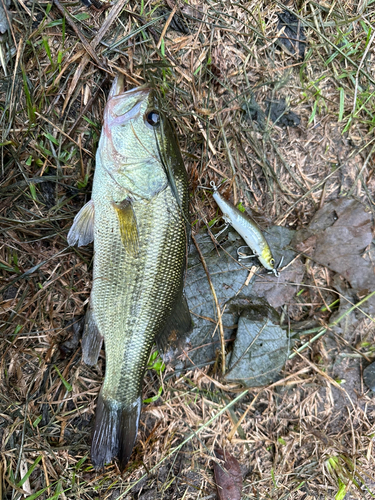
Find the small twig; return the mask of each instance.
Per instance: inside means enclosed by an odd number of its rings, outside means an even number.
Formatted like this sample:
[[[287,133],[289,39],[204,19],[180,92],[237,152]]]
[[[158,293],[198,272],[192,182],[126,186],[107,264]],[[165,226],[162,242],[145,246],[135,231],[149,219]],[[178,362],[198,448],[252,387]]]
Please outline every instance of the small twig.
[[[280,151],[274,140],[269,135],[268,139],[272,145],[276,153],[280,159],[282,163],[288,172],[289,174],[297,185],[299,187],[304,191],[306,192],[306,189],[304,185],[300,182],[298,178],[294,173],[288,163],[283,156]]]
[[[356,443],[355,436],[352,419],[351,417],[351,413],[347,405],[346,408],[348,412],[348,417],[350,422],[352,438],[352,456],[355,457],[356,455]],[[355,472],[353,471],[354,472],[353,477],[355,474]]]
[[[330,313],[332,312],[329,305],[326,301],[316,281],[316,280],[313,269],[311,266],[310,269],[311,275],[316,286],[316,288],[326,308]]]
[[[234,178],[236,175],[236,171],[233,159],[228,143],[223,123],[221,119],[220,113],[217,113],[217,117],[222,135],[223,137],[225,146],[227,151],[228,157],[232,172]]]
[[[238,420],[236,424],[235,424],[230,432],[227,437],[230,442],[233,439],[234,435],[237,431],[237,430],[240,426],[246,417],[248,413],[253,407],[259,396],[260,396],[261,392],[257,393],[254,398],[249,405],[245,411]]]
[[[24,0],[18,0],[20,5],[21,5],[27,14],[31,17],[33,21],[37,21],[37,19],[35,15],[31,12],[29,8],[25,5]]]
[[[264,148],[265,143],[264,138],[262,147],[259,142],[254,136],[249,135],[245,136],[250,143],[260,159],[259,164],[263,172],[268,188],[271,193],[274,192],[273,185],[271,185],[270,180],[269,173],[273,180],[279,187],[284,197],[287,193],[291,198],[296,198],[296,195],[291,192],[288,187],[283,184],[280,179],[276,172],[272,167],[271,164],[267,158]]]
[[[21,436],[21,442],[19,450],[18,458],[17,463],[15,474],[15,478],[17,478],[17,476],[20,470],[21,461],[23,452],[25,437],[26,425],[28,421],[27,418],[28,411],[29,395],[31,387],[30,385],[26,394],[25,409],[24,419]],[[14,496],[14,491],[12,497],[13,498]]]
[[[209,147],[209,148],[213,154],[213,155],[217,155],[217,151],[208,137],[197,115],[193,112],[192,115],[196,121],[199,129],[203,136]]]
[[[16,76],[19,63],[20,62],[21,52],[23,45],[23,38],[20,38],[19,43],[17,47],[16,61],[15,63],[12,81],[11,94],[9,102],[10,102],[9,111],[10,109],[9,114],[12,115],[13,109],[13,98],[16,81],[17,81]],[[10,121],[10,125],[11,127],[11,123]]]
[[[225,375],[225,344],[224,331],[222,321],[222,315],[214,287],[212,283],[208,269],[203,255],[195,238],[193,234],[191,236],[198,253],[206,274],[209,285],[213,296],[217,311],[220,336],[221,343],[222,365],[222,374]]]
[[[14,33],[12,20],[10,16],[10,12],[9,12],[4,0],[0,0],[0,6],[1,6],[6,18],[8,26],[8,28],[11,34],[13,41],[14,45],[17,46],[17,41]]]
[[[131,11],[125,9],[124,11],[139,21],[143,26],[149,30],[155,42],[156,45],[159,40],[159,38],[158,34],[154,28],[148,23],[146,21],[142,16]],[[167,47],[165,50],[165,57],[169,59],[173,64],[175,66],[176,70],[182,73],[181,68],[187,69],[186,68],[181,62],[176,60],[172,55],[168,49]]]
[[[147,28],[150,32],[156,44],[157,43],[158,35],[158,34],[154,28],[140,15],[130,10],[125,9],[124,11],[136,19],[142,24],[143,28]]]
[[[362,357],[369,363],[371,363],[371,359],[363,353],[350,344],[347,340],[340,335],[335,332],[332,332],[335,337],[336,337],[349,347],[351,349]]]
[[[90,45],[94,50],[102,39],[112,24],[118,17],[128,0],[118,0],[114,5],[97,33],[91,42]],[[63,106],[62,110],[62,114],[64,113],[69,101],[80,78],[87,64],[89,63],[90,59],[89,53],[86,53],[83,57],[75,73],[67,93]]]
[[[81,32],[72,19],[69,13],[64,8],[58,0],[53,0],[53,2],[56,6],[60,12],[66,19],[66,20],[69,25],[74,31],[82,43],[86,51],[97,64],[100,68],[106,71],[105,65],[99,58],[94,49],[86,39]]]
[[[50,484],[49,480],[48,475],[45,458],[45,454],[43,452],[42,457],[42,463],[44,474],[46,484],[47,488],[48,495],[50,495]]]
[[[320,332],[307,342],[301,346],[297,349],[296,348],[292,354],[291,353],[288,359],[291,359],[311,345],[322,336],[326,333],[328,329],[326,328],[325,328],[320,331]]]
[[[176,4],[169,16],[164,27],[160,36],[160,38],[157,44],[157,48],[160,49],[161,44],[168,28],[177,10],[177,8],[178,4]]]
[[[333,171],[329,174],[321,181],[320,181],[308,191],[304,194],[295,202],[290,206],[286,212],[286,213],[282,214],[282,217],[275,222],[275,224],[280,225],[281,225],[297,205],[311,193],[319,188],[324,185],[329,178],[334,175],[337,174],[338,170],[342,168],[345,164],[343,162],[337,169]]]
[[[332,385],[341,391],[346,395],[352,406],[355,411],[355,407],[353,402],[349,394],[348,393],[342,386],[326,373],[320,369],[313,363],[309,360],[300,354],[295,351],[301,359],[305,361],[308,365],[325,379]]]

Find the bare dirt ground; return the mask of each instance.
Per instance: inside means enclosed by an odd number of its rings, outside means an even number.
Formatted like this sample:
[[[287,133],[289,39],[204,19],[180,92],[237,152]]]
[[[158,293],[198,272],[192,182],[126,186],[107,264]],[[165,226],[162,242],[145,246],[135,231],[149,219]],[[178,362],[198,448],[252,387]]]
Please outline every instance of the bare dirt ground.
[[[144,403],[138,439],[131,462],[122,478],[114,463],[99,472],[93,469],[89,460],[91,423],[106,364],[104,350],[95,369],[82,364],[78,322],[85,312],[91,288],[92,247],[68,248],[66,237],[75,214],[90,197],[96,152],[106,96],[115,73],[124,73],[128,89],[151,80],[158,86],[177,130],[190,181],[192,230],[197,233],[219,215],[212,198],[197,186],[226,181],[221,192],[235,204],[256,212],[270,223],[298,231],[308,228],[316,213],[341,197],[361,203],[372,227],[374,211],[375,5],[373,0],[334,2],[184,1],[122,1],[88,7],[79,2],[16,1],[9,6],[11,31],[2,38],[5,52],[4,66],[0,71],[1,162],[0,235],[1,351],[0,378],[1,499],[208,499],[217,497],[212,468],[215,448],[224,448],[239,460],[243,476],[243,499],[369,499],[375,497],[374,455],[375,399],[363,382],[363,370],[375,357],[375,334],[372,298],[373,269],[362,271],[362,260],[372,267],[373,243],[359,249],[356,264],[340,251],[346,242],[324,240],[324,260],[307,244],[296,249],[303,276],[278,309],[286,326],[291,325],[301,336],[278,381],[265,387],[248,389],[223,381],[216,364],[176,374],[170,366],[161,372],[151,363],[144,384]],[[287,33],[279,15],[294,12],[298,29],[295,55],[279,41]],[[285,99],[288,125],[271,119],[270,102]],[[324,329],[323,334],[299,352],[294,352]],[[354,224],[356,238],[361,237],[360,224]],[[345,213],[339,223],[347,227]],[[299,38],[302,27],[307,40]]]

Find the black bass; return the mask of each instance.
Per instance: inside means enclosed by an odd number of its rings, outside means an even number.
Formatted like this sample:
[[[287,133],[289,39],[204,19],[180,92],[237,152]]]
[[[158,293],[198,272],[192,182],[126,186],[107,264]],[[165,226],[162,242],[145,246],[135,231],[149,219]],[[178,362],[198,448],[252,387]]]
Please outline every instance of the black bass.
[[[82,246],[94,241],[93,283],[82,346],[84,362],[95,365],[104,338],[106,357],[105,379],[98,400],[91,449],[92,464],[98,469],[117,456],[122,470],[130,458],[137,434],[142,402],[142,383],[151,348],[156,339],[163,345],[171,332],[187,332],[191,325],[191,318],[183,292],[183,280],[186,264],[189,231],[188,216],[188,185],[187,176],[176,137],[171,124],[160,108],[155,91],[146,86],[123,92],[123,79],[117,76],[112,87],[104,113],[103,128],[96,157],[96,165],[91,199],[76,216],[68,236],[68,244]]]

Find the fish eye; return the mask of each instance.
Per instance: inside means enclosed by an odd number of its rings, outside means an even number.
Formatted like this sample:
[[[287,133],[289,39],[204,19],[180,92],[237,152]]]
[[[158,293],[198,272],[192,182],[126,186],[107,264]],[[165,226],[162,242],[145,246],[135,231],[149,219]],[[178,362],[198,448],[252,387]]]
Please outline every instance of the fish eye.
[[[147,124],[153,127],[156,127],[160,125],[160,117],[159,112],[155,110],[150,110],[152,111],[147,111],[145,115],[145,120]]]

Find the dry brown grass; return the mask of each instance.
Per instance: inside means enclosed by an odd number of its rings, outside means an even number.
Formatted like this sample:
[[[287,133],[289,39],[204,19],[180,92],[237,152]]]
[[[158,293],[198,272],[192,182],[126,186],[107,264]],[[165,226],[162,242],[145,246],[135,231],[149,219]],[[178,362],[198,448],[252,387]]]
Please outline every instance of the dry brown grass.
[[[1,162],[1,226],[0,271],[2,321],[0,379],[1,490],[3,499],[38,498],[165,498],[178,499],[215,498],[211,464],[214,446],[226,447],[240,460],[244,475],[244,499],[333,499],[345,483],[355,497],[372,498],[375,424],[374,399],[363,386],[360,370],[374,355],[374,325],[365,317],[346,344],[336,337],[318,342],[288,363],[280,381],[267,388],[251,390],[231,408],[225,408],[243,389],[226,386],[215,372],[199,369],[177,377],[168,369],[161,376],[150,370],[145,381],[145,399],[154,396],[163,385],[162,398],[144,407],[134,458],[122,479],[113,464],[100,473],[93,471],[89,459],[90,423],[104,372],[104,356],[94,370],[82,364],[79,341],[63,344],[75,338],[72,324],[84,313],[90,293],[92,250],[67,248],[66,235],[76,212],[89,198],[102,114],[110,81],[117,70],[124,72],[129,88],[151,79],[162,89],[176,125],[192,188],[191,216],[197,231],[216,215],[216,206],[197,186],[230,179],[225,189],[235,202],[260,212],[274,223],[297,229],[304,227],[322,204],[339,196],[355,196],[374,212],[374,42],[369,26],[375,24],[374,1],[314,2],[290,2],[287,7],[298,14],[306,26],[307,56],[304,62],[289,56],[276,45],[279,2],[195,0],[176,8],[188,28],[186,34],[173,30],[173,22],[164,34],[168,14],[162,18],[156,7],[174,7],[176,2],[120,2],[100,12],[77,3],[61,4],[72,16],[64,21],[56,2],[20,2],[11,7],[14,20],[10,39],[17,49],[0,78]],[[331,315],[320,309],[337,298],[329,271],[311,262],[302,290],[283,312],[295,322],[312,318],[325,324]],[[267,119],[263,127],[247,119],[241,107],[254,95],[262,107],[266,99],[285,97],[302,121],[298,127],[283,129]],[[352,481],[363,482],[369,487],[361,493]],[[344,372],[355,360],[354,372],[350,378]],[[335,379],[348,379],[342,385]]]

